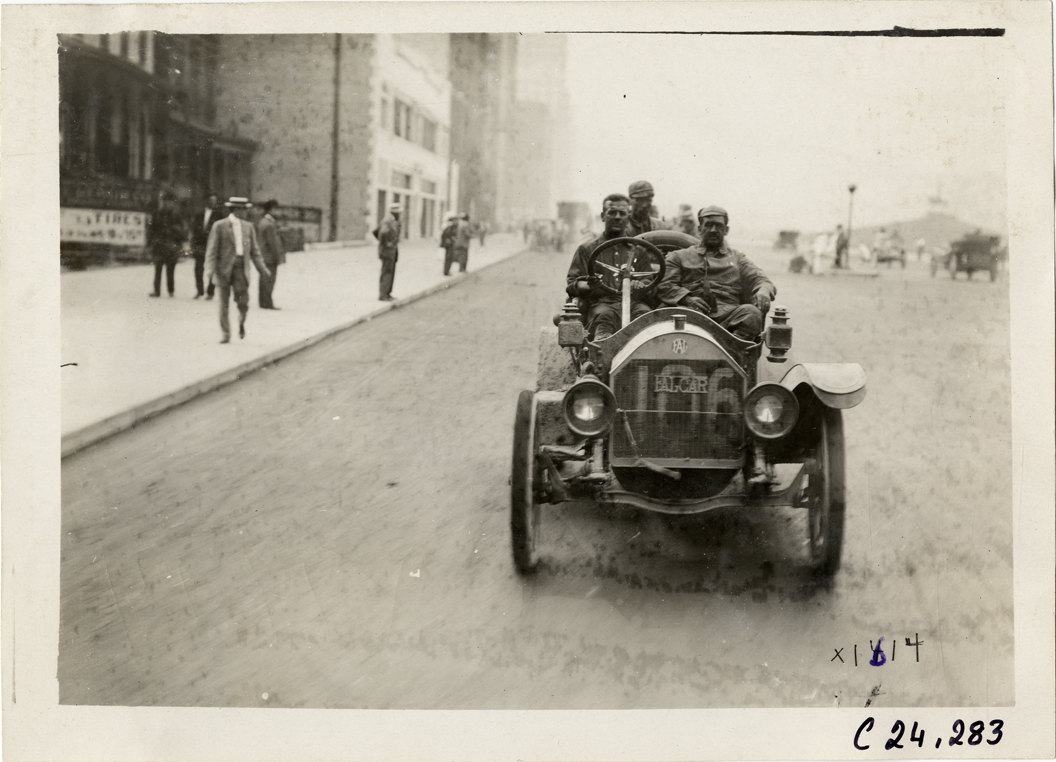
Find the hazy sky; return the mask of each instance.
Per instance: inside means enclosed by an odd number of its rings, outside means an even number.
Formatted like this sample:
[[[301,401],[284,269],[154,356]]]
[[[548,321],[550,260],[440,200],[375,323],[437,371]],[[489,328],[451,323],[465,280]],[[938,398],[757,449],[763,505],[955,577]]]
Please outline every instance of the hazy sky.
[[[634,35],[569,35],[568,72],[574,137],[573,186],[576,196],[596,205],[608,191],[625,191],[630,181],[647,178],[654,184],[661,213],[671,215],[683,201],[696,207],[713,203],[726,206],[740,232],[778,228],[823,229],[847,220],[848,185],[855,182],[854,219],[860,225],[923,216],[939,183],[954,215],[990,227],[1003,227],[1005,158],[1001,39],[990,38],[915,39]]]

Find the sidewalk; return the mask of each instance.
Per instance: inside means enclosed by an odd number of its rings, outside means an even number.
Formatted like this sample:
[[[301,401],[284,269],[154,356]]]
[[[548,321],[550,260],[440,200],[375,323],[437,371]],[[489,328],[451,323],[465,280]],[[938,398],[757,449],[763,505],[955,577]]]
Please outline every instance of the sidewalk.
[[[280,310],[262,310],[257,307],[257,272],[252,273],[246,339],[237,339],[237,308],[231,303],[232,326],[236,328],[231,344],[220,345],[217,301],[194,300],[193,259],[184,259],[176,268],[176,297],[164,296],[152,299],[153,265],[139,265],[61,274],[62,457],[127,428],[147,417],[230,382],[247,373],[315,343],[332,334],[463,280],[466,276],[443,276],[435,239],[402,243],[393,292],[396,302],[378,302],[379,263],[375,245],[290,253],[279,271],[273,299]],[[524,250],[520,234],[489,235],[483,249],[475,239],[469,253],[469,274]]]

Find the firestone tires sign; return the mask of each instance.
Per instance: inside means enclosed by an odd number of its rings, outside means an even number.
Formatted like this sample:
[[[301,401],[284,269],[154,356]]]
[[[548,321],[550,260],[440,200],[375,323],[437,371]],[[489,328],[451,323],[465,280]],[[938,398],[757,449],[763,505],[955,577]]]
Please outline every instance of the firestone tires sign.
[[[141,212],[91,209],[85,208],[61,208],[60,241],[67,242],[98,243],[118,246],[141,247],[146,245],[146,225],[148,215]]]

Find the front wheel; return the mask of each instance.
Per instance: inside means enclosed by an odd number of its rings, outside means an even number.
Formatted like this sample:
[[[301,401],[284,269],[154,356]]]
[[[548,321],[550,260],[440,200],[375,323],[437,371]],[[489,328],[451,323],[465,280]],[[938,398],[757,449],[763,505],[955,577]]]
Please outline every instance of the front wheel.
[[[811,453],[816,465],[809,475],[805,496],[808,512],[808,522],[810,565],[817,575],[827,578],[834,576],[839,569],[841,563],[845,516],[845,472],[844,443],[841,410],[825,409],[821,414],[816,441]]]
[[[528,389],[520,393],[517,404],[514,428],[511,486],[510,521],[513,558],[515,569],[520,575],[530,575],[537,569],[539,559],[537,543],[541,521],[541,508],[535,494],[542,475],[536,455],[535,433],[536,429],[534,393]]]

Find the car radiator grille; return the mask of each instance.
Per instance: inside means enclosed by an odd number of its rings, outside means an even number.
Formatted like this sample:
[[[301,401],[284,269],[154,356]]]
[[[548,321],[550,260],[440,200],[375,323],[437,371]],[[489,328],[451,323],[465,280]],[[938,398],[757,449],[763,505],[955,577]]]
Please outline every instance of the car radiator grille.
[[[744,380],[728,363],[721,360],[631,360],[612,375],[612,386],[619,410],[613,425],[610,456],[616,459],[686,459],[734,460],[740,457],[744,435],[743,406]]]

